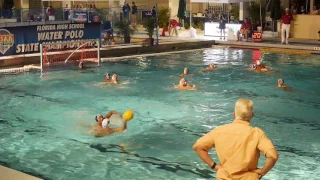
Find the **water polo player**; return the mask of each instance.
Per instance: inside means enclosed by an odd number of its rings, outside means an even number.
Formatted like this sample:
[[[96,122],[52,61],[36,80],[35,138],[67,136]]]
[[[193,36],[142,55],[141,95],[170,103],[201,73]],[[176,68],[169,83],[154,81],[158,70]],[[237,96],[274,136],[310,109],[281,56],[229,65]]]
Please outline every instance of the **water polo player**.
[[[127,129],[127,122],[133,118],[133,113],[131,110],[127,110],[123,115],[123,116],[119,113],[115,111],[110,111],[104,118],[103,116],[99,114],[95,116],[96,124],[94,128],[94,136],[96,137],[100,137],[111,134],[117,132],[121,132]],[[111,128],[110,125],[112,123],[110,118],[112,116],[115,115],[121,118],[121,127],[115,128]]]
[[[209,67],[206,68],[206,70],[210,70],[208,71],[213,70],[214,70],[215,66],[214,64],[210,64]]]
[[[179,85],[174,85],[174,89],[185,90],[192,89],[196,89],[196,86],[195,85],[191,86],[192,85],[188,84],[186,79],[184,78],[183,78],[179,81]]]
[[[82,62],[80,62],[78,68],[81,69],[85,69],[84,63]]]
[[[111,78],[111,75],[108,73],[105,74],[104,82],[109,82]]]
[[[285,85],[284,84],[284,79],[278,79],[278,83],[277,87],[280,88],[282,88],[286,91],[291,91],[292,90],[291,87],[289,87]]]
[[[118,78],[117,74],[113,74],[111,81],[112,83],[117,84],[118,84]]]
[[[112,78],[109,78],[112,76],[108,73],[106,73],[105,76],[104,82],[118,84],[118,78],[117,74],[113,74]]]
[[[188,75],[189,71],[189,69],[188,68],[184,68],[184,72],[181,74],[179,75],[182,76]]]

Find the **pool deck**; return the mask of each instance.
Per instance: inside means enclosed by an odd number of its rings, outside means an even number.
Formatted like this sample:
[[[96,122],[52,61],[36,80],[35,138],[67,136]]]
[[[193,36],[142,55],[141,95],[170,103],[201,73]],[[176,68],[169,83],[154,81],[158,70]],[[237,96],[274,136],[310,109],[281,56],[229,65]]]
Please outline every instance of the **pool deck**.
[[[124,56],[130,56],[146,54],[151,54],[173,52],[171,51],[177,52],[185,50],[199,49],[204,48],[209,48],[215,45],[224,48],[260,49],[266,49],[270,52],[282,52],[300,54],[320,54],[320,41],[315,40],[293,39],[289,39],[289,45],[280,44],[280,38],[264,37],[262,42],[257,43],[251,42],[239,42],[226,40],[222,40],[218,37],[203,36],[203,31],[198,32],[196,37],[188,37],[188,31],[181,31],[179,37],[171,36],[170,37],[166,36],[165,37],[159,36],[159,45],[155,46],[144,46],[142,41],[148,37],[145,32],[140,31],[133,34],[130,45],[122,43],[121,38],[117,40],[115,45],[102,45],[100,52],[101,59],[104,61],[114,60]],[[0,67],[20,67],[24,65],[35,64],[39,64],[40,60],[40,53],[35,53],[33,54],[18,55],[12,56],[0,57]]]
[[[178,37],[170,36],[172,37],[164,36],[166,37],[159,36],[160,42],[165,41],[201,41],[214,40],[216,45],[221,45],[227,47],[256,49],[269,48],[274,48],[292,50],[298,50],[307,51],[313,54],[320,54],[320,41],[316,40],[299,39],[295,39],[289,38],[289,45],[285,45],[280,43],[281,39],[280,37],[265,36],[262,42],[250,42],[240,41],[240,42],[228,40],[223,40],[218,37],[204,36],[204,35],[203,31],[201,31],[197,33],[197,37],[193,38],[187,37]],[[140,33],[133,36],[136,38],[140,38],[142,38],[140,39],[147,38],[146,34]],[[183,34],[187,34],[187,32],[182,32]],[[278,51],[281,52],[281,50]]]
[[[42,180],[38,178],[37,178],[21,172],[5,167],[0,165],[0,180]]]

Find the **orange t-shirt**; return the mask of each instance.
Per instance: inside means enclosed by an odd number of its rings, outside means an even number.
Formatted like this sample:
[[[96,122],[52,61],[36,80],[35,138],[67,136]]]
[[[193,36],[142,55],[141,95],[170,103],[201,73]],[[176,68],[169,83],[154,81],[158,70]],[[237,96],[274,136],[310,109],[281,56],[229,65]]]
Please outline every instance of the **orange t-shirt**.
[[[249,122],[240,120],[234,120],[234,122],[230,124],[223,125],[216,128],[198,140],[196,144],[206,151],[212,148],[215,148],[218,157],[222,168],[218,170],[217,175],[217,179],[226,180],[232,179],[243,180],[257,180],[259,175],[250,171],[257,169],[259,157],[261,151],[264,155],[271,149],[275,149],[271,141],[265,134],[261,129],[252,127]]]

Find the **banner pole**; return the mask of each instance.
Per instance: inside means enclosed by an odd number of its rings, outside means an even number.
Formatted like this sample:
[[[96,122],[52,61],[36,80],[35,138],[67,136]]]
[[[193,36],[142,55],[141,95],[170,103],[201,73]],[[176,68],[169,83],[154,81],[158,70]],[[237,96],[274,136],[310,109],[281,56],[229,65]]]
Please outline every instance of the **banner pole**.
[[[158,30],[159,32],[158,25],[158,6],[156,2],[156,45],[159,45],[159,39]]]
[[[41,73],[41,77],[43,74],[43,44],[40,44],[40,63]]]

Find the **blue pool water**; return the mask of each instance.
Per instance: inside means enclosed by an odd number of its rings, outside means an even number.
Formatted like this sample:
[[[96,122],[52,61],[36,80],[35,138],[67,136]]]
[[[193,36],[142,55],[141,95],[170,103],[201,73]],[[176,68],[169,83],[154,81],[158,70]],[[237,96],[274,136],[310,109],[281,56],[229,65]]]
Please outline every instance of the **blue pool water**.
[[[252,62],[253,51],[234,49],[208,49],[191,52],[154,57],[143,57],[114,62],[105,63],[99,68],[92,69],[92,72],[81,73],[75,70],[52,71],[41,80],[38,73],[27,73],[23,75],[0,77],[0,164],[45,179],[102,179],[169,180],[213,179],[215,175],[196,155],[192,149],[193,143],[205,133],[219,125],[232,122],[234,102],[239,98],[248,98],[253,99],[255,115],[252,124],[263,129],[273,141],[280,155],[278,163],[264,179],[316,179],[320,177],[320,123],[318,118],[320,110],[320,56],[266,53],[261,56],[263,62],[273,68],[272,72],[260,74],[249,71],[247,66]],[[135,118],[128,123],[128,131],[100,138],[94,138],[83,125],[94,125],[94,116],[98,113],[106,113],[112,109],[122,112],[129,108],[134,110]],[[190,83],[198,85],[198,91],[181,91],[171,90],[173,83],[177,84],[179,79],[176,75],[180,74],[184,67],[188,67],[193,75],[187,78]],[[116,86],[100,85],[106,72],[119,74],[119,79],[127,83]],[[293,92],[286,92],[276,87],[278,78],[284,78],[286,84],[293,88]],[[214,72],[199,73],[199,69],[210,63],[215,63],[218,67]],[[215,152],[211,150],[211,155],[217,160]],[[261,157],[260,166],[264,164],[265,159]]]

